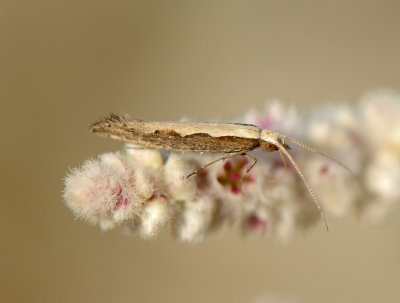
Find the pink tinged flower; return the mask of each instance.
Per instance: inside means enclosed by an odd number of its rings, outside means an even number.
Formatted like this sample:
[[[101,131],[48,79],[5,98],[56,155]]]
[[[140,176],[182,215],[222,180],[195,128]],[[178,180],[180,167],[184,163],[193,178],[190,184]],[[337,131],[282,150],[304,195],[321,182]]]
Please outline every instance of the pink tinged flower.
[[[119,207],[124,206],[128,206],[130,202],[129,199],[122,194],[122,189],[121,185],[117,185],[113,190],[115,198],[114,209],[114,211],[118,209]]]
[[[258,118],[256,122],[256,125],[263,129],[272,129],[274,126],[277,120],[277,117],[270,115],[271,116],[259,117]]]
[[[146,174],[136,174],[135,169],[127,162],[125,157],[119,153],[109,153],[99,156],[99,160],[90,160],[85,162],[82,168],[73,170],[71,174],[66,178],[64,196],[67,206],[73,210],[76,215],[85,219],[92,223],[100,223],[101,227],[108,229],[113,227],[114,223],[118,223],[135,218],[140,212],[143,204],[146,200],[145,197],[149,197],[151,193],[149,189],[150,180]],[[137,186],[137,183],[147,184],[147,187],[141,186]]]
[[[223,173],[217,176],[218,182],[224,187],[230,189],[231,193],[236,194],[240,194],[242,191],[242,187],[255,182],[255,179],[253,175],[249,173],[246,173],[246,170],[250,164],[248,159],[246,157],[240,156],[226,162],[223,167]]]
[[[128,219],[133,218],[136,210],[137,212],[137,208],[134,204],[139,202],[140,204],[143,203],[137,195],[132,191],[131,193],[132,187],[129,185],[125,184],[124,180],[120,180],[110,186],[110,189],[112,196],[110,197],[109,206],[110,207],[109,211],[112,217],[115,222],[121,222]]]
[[[359,185],[356,179],[341,167],[340,167],[335,163],[321,157],[314,157],[307,160],[304,166],[303,164],[304,173],[309,177],[308,179],[312,187],[318,189],[318,197],[319,201],[326,212],[337,217],[342,217],[350,211],[360,197],[361,194]]]
[[[99,216],[104,210],[105,199],[103,195],[105,194],[104,186],[101,185],[102,181],[101,175],[103,174],[99,164],[99,161],[95,160],[87,160],[80,169],[75,169],[66,177],[65,182],[64,197],[66,205],[74,212],[76,216],[81,217],[92,223],[97,223]]]
[[[247,112],[244,117],[243,121],[246,123],[254,124],[258,126],[263,129],[268,129],[277,131],[288,134],[297,133],[298,123],[298,115],[296,109],[292,106],[284,106],[279,100],[275,99],[267,103],[262,111],[256,109],[252,109]]]
[[[265,233],[267,228],[267,223],[266,219],[262,218],[256,214],[252,214],[245,218],[244,225],[245,230],[256,231],[261,233]]]
[[[119,223],[132,218],[140,212],[141,206],[144,202],[144,199],[141,186],[138,188],[134,186],[139,176],[142,180],[145,177],[141,175],[137,176],[135,167],[134,167],[126,160],[126,156],[120,153],[107,153],[99,156],[99,160],[102,171],[102,177],[103,185],[107,191],[108,194],[105,207],[106,206],[103,216],[110,216],[114,222],[118,222]],[[146,184],[151,182],[141,181]]]

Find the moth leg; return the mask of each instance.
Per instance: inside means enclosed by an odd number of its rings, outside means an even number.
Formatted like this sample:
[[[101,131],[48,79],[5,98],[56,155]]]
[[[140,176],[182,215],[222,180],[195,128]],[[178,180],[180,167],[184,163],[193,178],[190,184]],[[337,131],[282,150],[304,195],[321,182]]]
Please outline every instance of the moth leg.
[[[239,153],[235,153],[229,154],[226,156],[221,157],[213,161],[208,163],[209,164],[204,165],[198,169],[194,171],[185,177],[188,178],[196,174],[200,171],[210,166],[211,165],[216,163],[222,160],[224,160],[240,155],[246,155],[246,154],[241,152]]]
[[[257,162],[257,159],[254,157],[248,154],[244,153],[241,154],[241,155],[251,159],[253,162],[246,170],[246,174],[250,172],[253,167],[254,167]]]

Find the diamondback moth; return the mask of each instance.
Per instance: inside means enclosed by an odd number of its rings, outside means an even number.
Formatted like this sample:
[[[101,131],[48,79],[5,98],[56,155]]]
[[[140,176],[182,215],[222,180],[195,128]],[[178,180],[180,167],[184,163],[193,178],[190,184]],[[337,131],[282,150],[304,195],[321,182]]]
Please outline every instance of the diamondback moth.
[[[246,153],[257,148],[261,148],[269,152],[278,151],[287,157],[295,169],[302,180],[315,203],[326,226],[327,230],[329,230],[327,222],[322,208],[304,175],[288,150],[289,146],[284,143],[288,141],[310,151],[321,155],[333,161],[347,170],[352,174],[349,168],[340,162],[329,156],[303,143],[279,133],[257,127],[251,124],[206,122],[166,122],[146,121],[133,119],[126,115],[121,116],[114,114],[110,114],[109,116],[101,118],[89,126],[89,130],[98,135],[115,139],[124,142],[128,142],[152,149],[167,150],[186,152],[198,152],[225,153],[227,155],[209,163],[201,168],[202,169],[220,160],[226,159],[238,155],[247,156],[254,160],[248,171],[254,166],[257,160]],[[186,177],[189,177],[197,172],[196,171]]]

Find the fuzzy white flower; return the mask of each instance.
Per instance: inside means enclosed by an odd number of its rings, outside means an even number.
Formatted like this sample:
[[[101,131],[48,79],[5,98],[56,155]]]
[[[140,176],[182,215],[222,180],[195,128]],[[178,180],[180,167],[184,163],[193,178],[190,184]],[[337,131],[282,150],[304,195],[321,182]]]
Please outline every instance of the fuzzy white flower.
[[[366,186],[372,194],[378,195],[383,197],[387,199],[400,199],[400,156],[390,152],[386,151],[382,151],[376,155],[373,159],[371,159],[367,167],[365,174],[365,180]]]
[[[81,169],[75,169],[66,179],[66,183],[64,197],[68,206],[73,210],[76,215],[82,217],[92,223],[100,222],[101,226],[107,229],[114,226],[113,222],[118,223],[131,219],[138,216],[147,198],[151,196],[154,189],[152,185],[151,175],[144,173],[139,173],[126,160],[122,154],[118,153],[108,153],[100,156],[98,160],[89,160],[85,162]]]
[[[178,239],[185,242],[189,242],[196,243],[202,241],[207,231],[209,225],[211,221],[213,209],[214,206],[212,201],[208,199],[204,198],[200,198],[195,201],[186,202],[182,207],[182,209],[179,215],[176,219],[175,226],[175,233]]]
[[[141,215],[140,229],[139,231],[141,236],[146,239],[155,237],[159,231],[169,218],[168,217],[168,205],[166,199],[162,198],[152,200],[145,205]]]
[[[388,90],[382,90],[369,93],[364,95],[360,103],[360,110],[362,117],[362,121],[366,143],[373,149],[394,149],[398,154],[400,151],[400,121],[399,117],[400,109],[400,94],[396,92]]]
[[[171,153],[168,158],[163,168],[163,171],[165,183],[168,193],[168,197],[171,199],[180,201],[181,200],[193,201],[195,197],[196,193],[196,186],[194,178],[186,178],[187,175],[195,169],[189,165],[184,160],[182,156],[176,153]]]
[[[365,185],[366,197],[360,209],[361,216],[364,220],[373,222],[382,220],[392,207],[399,203],[400,197],[400,193],[398,185],[400,180],[400,123],[399,119],[400,111],[400,95],[394,91],[386,90],[381,90],[376,92],[368,93],[362,98],[359,110],[362,118],[361,123],[363,126],[367,159],[366,157],[363,179]]]
[[[129,144],[125,144],[125,151],[126,159],[132,164],[141,166],[146,167],[149,169],[159,169],[163,164],[163,158],[160,152],[156,150],[152,149],[148,149],[141,147],[136,146]]]
[[[266,129],[278,132],[296,138],[301,138],[302,134],[303,127],[298,127],[302,125],[301,118],[298,113],[296,108],[293,106],[286,106],[281,103],[278,99],[273,99],[265,104],[263,110],[253,109],[248,110],[240,121],[247,123],[256,125],[262,129]]]
[[[362,127],[360,124],[360,119],[358,113],[348,105],[340,103],[335,104],[331,104],[315,109],[305,118],[304,129],[304,140],[309,144],[343,162],[355,172],[359,172],[364,156],[363,151]]]

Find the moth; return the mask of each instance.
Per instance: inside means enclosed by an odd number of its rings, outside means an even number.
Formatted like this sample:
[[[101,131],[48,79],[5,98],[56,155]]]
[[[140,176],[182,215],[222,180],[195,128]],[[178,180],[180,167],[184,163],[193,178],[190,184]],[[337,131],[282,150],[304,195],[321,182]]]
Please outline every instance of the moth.
[[[218,161],[223,160],[239,155],[251,158],[254,162],[248,167],[247,172],[256,164],[257,160],[246,153],[257,148],[270,152],[277,151],[284,154],[289,160],[302,180],[315,203],[328,230],[328,225],[323,210],[310,186],[301,170],[289,152],[290,147],[285,142],[290,142],[310,151],[321,155],[333,161],[351,173],[350,169],[339,161],[303,143],[279,133],[260,128],[255,125],[236,123],[202,122],[161,122],[132,119],[126,114],[122,116],[114,114],[99,119],[89,126],[89,130],[98,135],[115,139],[153,149],[167,150],[185,152],[199,152],[222,153],[227,155],[200,167],[202,169]],[[200,171],[198,170],[186,176],[190,177]]]

